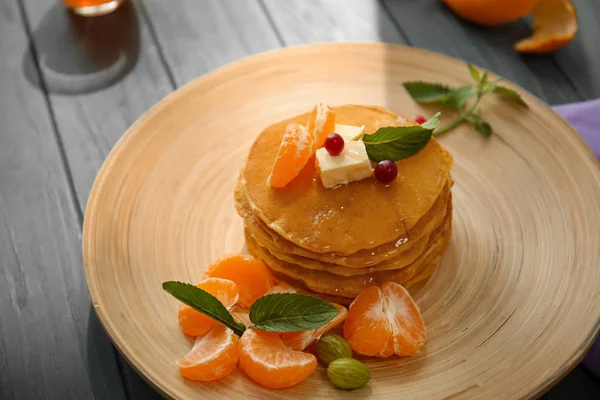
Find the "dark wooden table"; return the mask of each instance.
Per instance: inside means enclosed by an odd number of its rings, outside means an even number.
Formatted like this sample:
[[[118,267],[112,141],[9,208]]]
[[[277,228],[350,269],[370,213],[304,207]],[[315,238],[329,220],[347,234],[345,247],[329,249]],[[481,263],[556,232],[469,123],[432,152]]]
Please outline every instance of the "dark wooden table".
[[[81,231],[83,210],[96,173],[115,142],[139,116],[173,90],[200,75],[245,56],[284,46],[318,42],[363,40],[392,42],[433,50],[473,62],[511,79],[552,105],[600,97],[600,2],[596,0],[574,0],[580,17],[580,33],[576,40],[552,56],[522,56],[512,51],[512,44],[530,32],[526,20],[501,28],[485,29],[460,21],[436,0],[145,0],[131,2],[113,14],[91,20],[68,15],[58,0],[0,0],[0,399],[151,399],[160,397],[115,350],[94,313],[85,282],[81,257]],[[600,399],[600,381],[580,365],[546,395],[547,399]]]

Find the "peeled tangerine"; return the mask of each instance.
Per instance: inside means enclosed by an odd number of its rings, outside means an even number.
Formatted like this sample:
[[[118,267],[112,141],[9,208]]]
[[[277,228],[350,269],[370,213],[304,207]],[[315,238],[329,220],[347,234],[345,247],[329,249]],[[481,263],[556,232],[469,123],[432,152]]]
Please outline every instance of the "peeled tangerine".
[[[426,329],[418,307],[409,294],[402,286],[393,282],[387,282],[380,287],[372,286],[365,289],[359,294],[350,306],[344,327],[344,336],[354,351],[363,355],[379,357],[388,357],[392,355],[406,356],[418,353],[426,340]]]
[[[192,350],[182,359],[177,363],[182,376],[188,379],[196,381],[213,381],[224,377],[231,373],[236,367],[239,359],[238,352],[238,337],[229,329],[222,325],[217,323],[206,335],[197,338]]]
[[[209,266],[205,274],[206,277],[213,277],[227,279],[233,281],[239,289],[239,299],[238,303],[242,306],[248,308],[259,298],[265,295],[275,284],[272,275],[264,263],[260,260],[250,255],[242,254],[233,254],[222,257]]]
[[[318,148],[322,147],[324,144],[328,135],[334,132],[335,126],[335,113],[330,107],[322,103],[317,103],[314,107],[308,119],[306,127],[308,132],[312,137],[314,141],[312,152],[313,155]]]
[[[318,362],[314,355],[290,349],[283,343],[278,333],[274,332],[267,332],[255,329],[247,329],[239,340],[239,364],[241,369],[255,382],[263,386],[274,389],[279,389],[291,387],[303,381],[315,371]]]
[[[306,127],[296,123],[289,124],[282,138],[275,161],[268,179],[268,184],[274,188],[283,188],[295,178],[298,176],[309,160],[315,153],[318,148],[322,147],[325,142],[327,136],[332,133],[335,127],[335,115],[333,110],[328,106],[322,103],[318,103],[313,109],[307,122]]]
[[[178,314],[179,323],[184,333],[190,336],[203,336],[214,326],[218,324],[215,320],[185,304],[180,304]],[[197,286],[216,297],[227,309],[231,309],[237,303],[239,295],[238,286],[232,281],[226,279],[214,278],[208,278],[200,282]]]
[[[306,128],[298,124],[291,124],[287,126],[286,131],[283,137],[270,175],[268,179],[269,185],[274,188],[283,188],[297,176],[305,166],[312,155],[314,142],[313,138],[308,132]]]

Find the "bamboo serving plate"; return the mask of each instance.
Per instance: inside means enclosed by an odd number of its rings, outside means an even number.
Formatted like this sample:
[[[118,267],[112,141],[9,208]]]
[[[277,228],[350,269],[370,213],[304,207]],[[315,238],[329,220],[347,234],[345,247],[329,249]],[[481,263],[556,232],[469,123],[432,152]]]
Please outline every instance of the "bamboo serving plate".
[[[244,248],[242,222],[234,210],[232,195],[239,169],[253,139],[266,125],[309,110],[315,103],[381,105],[403,115],[435,113],[412,101],[401,84],[409,79],[439,82],[454,86],[470,83],[470,74],[462,61],[425,51],[394,45],[367,43],[315,45],[283,49],[243,59],[193,81],[161,101],[135,123],[115,146],[98,174],[86,210],[83,237],[85,272],[94,307],[115,345],[147,380],[167,397],[182,399],[305,398],[454,399],[526,398],[539,396],[573,368],[590,346],[600,327],[600,169],[595,157],[572,127],[542,102],[508,81],[506,85],[520,92],[530,107],[526,109],[489,95],[482,102],[484,113],[496,132],[487,140],[469,127],[460,127],[439,139],[454,156],[454,205],[453,240],[434,276],[415,295],[428,329],[428,340],[420,356],[367,361],[373,376],[368,386],[350,393],[336,389],[328,381],[321,366],[308,380],[290,389],[275,391],[253,384],[240,369],[221,381],[195,384],[182,378],[174,364],[190,350],[193,341],[182,334],[177,321],[177,301],[161,289],[161,282],[172,280],[199,282],[208,263],[225,253],[239,252]]]

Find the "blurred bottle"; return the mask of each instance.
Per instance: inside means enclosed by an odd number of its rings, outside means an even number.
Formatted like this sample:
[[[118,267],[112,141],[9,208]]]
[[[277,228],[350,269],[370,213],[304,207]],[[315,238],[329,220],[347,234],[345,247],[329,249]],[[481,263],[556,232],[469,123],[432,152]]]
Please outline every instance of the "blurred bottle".
[[[117,9],[125,0],[63,0],[64,4],[69,8],[75,13],[79,15],[86,16],[97,16],[107,14]]]

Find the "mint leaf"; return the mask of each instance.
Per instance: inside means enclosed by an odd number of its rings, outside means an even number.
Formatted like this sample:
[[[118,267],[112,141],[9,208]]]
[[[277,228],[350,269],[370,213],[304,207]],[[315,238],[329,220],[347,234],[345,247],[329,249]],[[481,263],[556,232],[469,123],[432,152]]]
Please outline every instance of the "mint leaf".
[[[258,328],[266,331],[287,332],[292,332],[316,329],[326,324],[339,314],[339,310],[329,303],[313,296],[291,293],[277,293],[264,296],[260,298],[251,306],[249,314],[250,321]]]
[[[446,86],[439,84],[427,83],[420,81],[416,81],[412,82],[405,82],[403,85],[413,99],[418,102],[425,103],[431,103],[444,102],[451,91],[451,89]]]
[[[464,86],[460,87],[451,91],[444,103],[444,105],[448,107],[459,108],[465,103],[472,94],[476,93],[477,90],[472,88],[469,84]]]
[[[527,106],[527,105],[520,95],[516,92],[511,89],[507,88],[503,86],[496,86],[493,91],[497,94],[501,95],[503,98],[511,100],[521,105]]]
[[[485,137],[490,137],[492,133],[492,129],[490,124],[484,121],[478,120],[473,125],[475,129]]]
[[[364,136],[363,138],[370,161],[377,162],[387,160],[398,161],[405,158],[411,157],[423,149],[428,143],[432,135],[433,131],[437,126],[440,120],[440,113],[437,114],[421,125],[415,126],[388,127],[380,128],[373,134]]]
[[[472,64],[468,63],[467,64],[468,68],[471,74],[471,75],[475,81],[479,81],[480,79],[480,75],[478,71]]]
[[[243,324],[235,322],[232,316],[222,303],[214,296],[207,292],[193,285],[181,282],[173,281],[163,282],[163,289],[183,303],[219,322],[223,324],[234,332],[237,336],[241,336],[246,329]]]
[[[479,79],[480,84],[484,84],[488,82],[488,72],[486,69],[481,76],[480,81]]]

